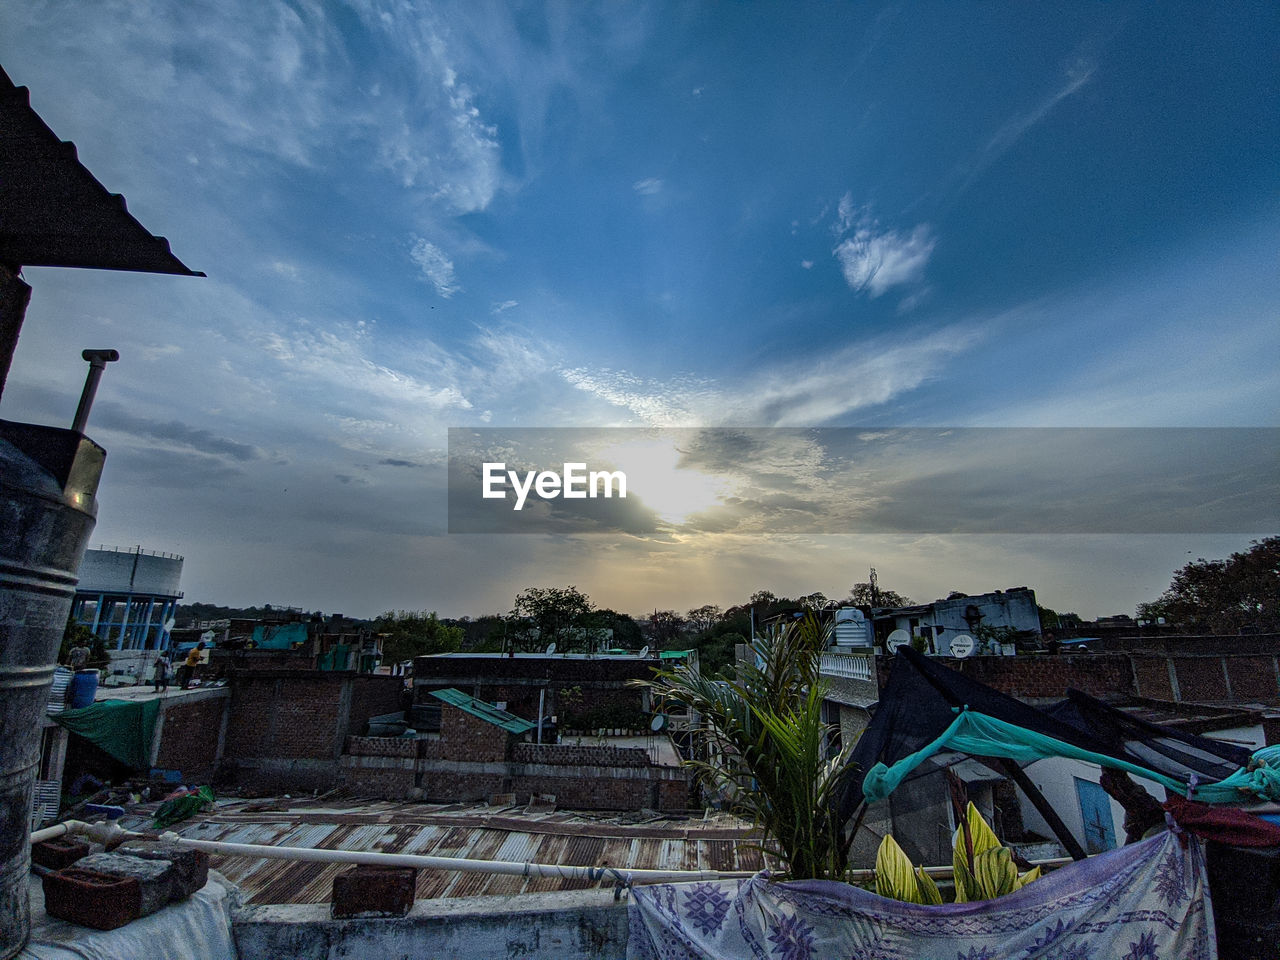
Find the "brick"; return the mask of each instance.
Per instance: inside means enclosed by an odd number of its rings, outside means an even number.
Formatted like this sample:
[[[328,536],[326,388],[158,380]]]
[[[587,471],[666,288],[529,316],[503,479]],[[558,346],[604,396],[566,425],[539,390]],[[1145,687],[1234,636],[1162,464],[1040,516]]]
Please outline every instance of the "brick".
[[[73,866],[44,876],[42,881],[46,913],[50,916],[100,930],[113,930],[140,917],[141,885],[137,878],[104,874]]]
[[[334,918],[404,917],[414,904],[417,876],[417,870],[413,868],[359,865],[336,875],[333,882],[331,914]]]
[[[151,860],[115,853],[99,853],[83,858],[78,864],[79,868],[96,874],[136,880],[139,885],[138,916],[145,916],[155,912],[170,902],[173,888],[174,870],[173,864],[166,860]]]
[[[130,840],[116,848],[115,853],[147,860],[169,862],[173,868],[169,898],[171,902],[185,899],[204,887],[207,882],[209,867],[209,854],[202,850],[191,849],[170,843],[141,840]]]
[[[69,866],[89,854],[91,850],[89,842],[68,837],[60,837],[32,845],[31,858],[33,863],[51,870],[59,870]]]

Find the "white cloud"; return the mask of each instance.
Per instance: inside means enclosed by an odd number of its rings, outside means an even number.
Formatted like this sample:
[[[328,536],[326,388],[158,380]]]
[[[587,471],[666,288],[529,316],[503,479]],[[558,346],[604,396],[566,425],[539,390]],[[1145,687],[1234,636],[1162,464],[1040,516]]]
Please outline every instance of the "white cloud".
[[[634,183],[633,188],[637,193],[643,196],[651,196],[660,193],[664,187],[664,180],[657,178],[645,178]]]
[[[971,348],[984,335],[977,325],[956,325],[938,331],[852,344],[821,361],[784,366],[751,381],[750,386],[726,386],[715,380],[680,378],[658,381],[640,378],[621,370],[561,369],[563,379],[580,390],[626,410],[648,425],[663,427],[722,425],[782,426],[813,426],[825,424],[858,410],[881,405],[937,376],[950,358]]]
[[[490,311],[492,315],[496,316],[519,305],[517,300],[507,300],[502,302],[493,304]]]
[[[439,296],[448,299],[461,289],[457,281],[453,263],[441,249],[425,239],[416,238],[409,256],[419,265],[427,279],[431,282]]]
[[[1096,64],[1085,58],[1079,58],[1066,69],[1061,83],[1026,112],[1013,116],[1001,126],[993,136],[961,170],[963,180],[959,189],[963,191],[1015,144],[1031,128],[1045,119],[1058,104],[1089,82],[1096,68]]]
[[[866,290],[874,299],[894,286],[909,284],[920,280],[936,244],[929,225],[917,225],[908,235],[892,230],[877,230],[875,226],[859,228],[855,233],[838,244],[833,252],[840,265],[847,284],[855,291]]]
[[[814,261],[810,260],[803,260],[799,263],[801,267],[806,270],[810,270],[814,265]]]

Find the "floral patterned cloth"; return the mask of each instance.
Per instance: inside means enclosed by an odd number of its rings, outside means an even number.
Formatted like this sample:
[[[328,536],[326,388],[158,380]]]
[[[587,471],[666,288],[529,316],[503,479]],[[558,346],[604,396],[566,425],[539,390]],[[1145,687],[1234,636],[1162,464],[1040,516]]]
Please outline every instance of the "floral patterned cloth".
[[[979,903],[924,906],[895,902],[850,885],[824,881],[771,882],[763,873],[746,880],[654,885],[632,889],[627,960],[955,960],[1217,960],[1214,929],[1203,859],[1195,838],[1168,833],[1062,868],[1012,894]]]

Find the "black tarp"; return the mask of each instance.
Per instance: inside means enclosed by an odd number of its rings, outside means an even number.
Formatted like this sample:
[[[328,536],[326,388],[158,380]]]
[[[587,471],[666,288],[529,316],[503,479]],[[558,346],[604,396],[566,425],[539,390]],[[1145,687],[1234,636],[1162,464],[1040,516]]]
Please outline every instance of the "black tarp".
[[[1184,781],[1194,772],[1203,783],[1221,780],[1248,762],[1248,750],[1160,726],[1130,716],[1074,689],[1066,700],[1046,710],[1038,709],[977,681],[905,646],[899,648],[875,714],[854,749],[840,796],[842,809],[849,813],[863,801],[862,780],[876,762],[890,766],[936,740],[956,718],[956,708],[964,707],[1096,753],[1115,757]]]

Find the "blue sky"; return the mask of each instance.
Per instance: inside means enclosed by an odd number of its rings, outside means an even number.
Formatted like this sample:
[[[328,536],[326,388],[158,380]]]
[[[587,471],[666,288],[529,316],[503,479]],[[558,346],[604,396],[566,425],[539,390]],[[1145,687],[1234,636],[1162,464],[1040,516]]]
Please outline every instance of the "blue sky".
[[[388,607],[433,608],[451,615],[506,609],[522,586],[573,582],[604,604],[630,611],[738,601],[756,589],[838,595],[875,565],[885,583],[917,599],[1028,583],[1055,607],[1107,615],[1154,597],[1184,560],[1242,549],[1249,536],[720,536],[676,530],[661,538],[445,535],[445,430],[464,426],[1276,426],[1280,402],[1280,206],[1277,191],[1280,14],[1272,4],[632,4],[132,2],[29,2],[0,8],[0,61],[58,135],[75,141],[86,165],[206,280],[28,268],[35,292],[0,416],[67,423],[83,376],[80,347],[114,345],[124,358],[106,373],[90,433],[110,450],[96,540],[184,553],[188,597],[224,603],[278,602],[368,616]]]

